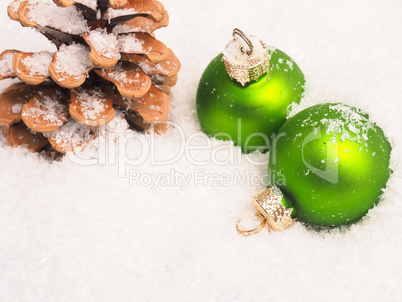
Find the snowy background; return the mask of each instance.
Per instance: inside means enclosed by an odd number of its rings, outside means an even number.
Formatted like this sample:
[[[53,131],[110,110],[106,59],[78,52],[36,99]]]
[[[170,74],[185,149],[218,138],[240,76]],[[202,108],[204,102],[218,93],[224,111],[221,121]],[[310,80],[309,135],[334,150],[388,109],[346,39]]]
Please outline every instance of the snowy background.
[[[60,162],[51,163],[22,149],[11,149],[2,138],[0,142],[0,301],[307,301],[402,301],[400,286],[402,282],[402,221],[399,216],[402,212],[401,180],[402,110],[402,2],[398,0],[376,1],[371,0],[337,1],[209,0],[201,1],[163,0],[171,18],[170,27],[156,31],[158,38],[175,51],[183,66],[172,96],[171,120],[181,125],[187,136],[200,130],[195,111],[195,94],[198,81],[205,67],[226,46],[234,26],[259,37],[289,54],[303,70],[308,81],[307,90],[301,107],[327,101],[342,101],[363,108],[383,129],[394,146],[392,167],[395,171],[382,201],[360,222],[347,229],[337,229],[330,232],[314,232],[298,222],[283,233],[262,233],[246,238],[236,234],[235,225],[240,217],[244,227],[255,225],[251,197],[264,187],[258,181],[266,172],[266,155],[239,156],[239,149],[215,140],[201,151],[191,151],[188,145],[185,154],[168,165],[157,166],[147,157],[141,165],[124,167],[124,163],[113,157],[96,165],[81,166],[66,158]],[[0,6],[0,50],[14,48],[26,51],[53,49],[46,39],[8,19],[6,12],[8,1],[2,0]],[[174,158],[183,140],[179,132],[171,130],[167,135],[156,139],[155,158],[160,161]],[[231,179],[236,173],[256,178],[257,182],[240,185],[230,181],[219,184],[215,181],[197,182],[195,173]],[[139,144],[150,137],[138,137],[125,145],[128,156],[142,150],[148,153],[147,144]],[[171,183],[163,182],[155,189],[149,180],[152,175],[170,176],[178,181]],[[199,135],[190,144],[207,145],[209,141]],[[174,174],[190,178],[190,183],[185,187]],[[231,151],[233,162],[221,164]],[[201,166],[193,161],[216,160]]]

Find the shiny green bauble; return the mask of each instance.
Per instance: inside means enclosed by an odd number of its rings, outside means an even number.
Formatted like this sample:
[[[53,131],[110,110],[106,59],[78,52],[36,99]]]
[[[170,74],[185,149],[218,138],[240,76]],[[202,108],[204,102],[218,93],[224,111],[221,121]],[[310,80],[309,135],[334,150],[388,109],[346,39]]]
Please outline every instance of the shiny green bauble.
[[[343,104],[321,104],[303,110],[288,120],[278,131],[275,145],[271,150],[269,158],[269,173],[272,183],[277,185],[286,197],[286,202],[290,202],[294,209],[293,214],[299,220],[310,224],[324,226],[338,226],[357,221],[361,218],[377,203],[390,175],[389,167],[391,147],[382,130],[375,124],[369,121],[368,116],[357,109]]]
[[[231,80],[225,68],[223,60],[223,54],[218,55],[208,66],[202,76],[198,88],[196,101],[198,116],[204,132],[209,135],[225,140],[232,140],[236,145],[241,146],[244,153],[251,152],[257,149],[269,150],[272,136],[286,120],[288,106],[294,102],[298,104],[302,96],[305,81],[303,73],[294,61],[281,50],[269,50],[270,60],[270,70],[259,79],[243,86],[235,80]]]

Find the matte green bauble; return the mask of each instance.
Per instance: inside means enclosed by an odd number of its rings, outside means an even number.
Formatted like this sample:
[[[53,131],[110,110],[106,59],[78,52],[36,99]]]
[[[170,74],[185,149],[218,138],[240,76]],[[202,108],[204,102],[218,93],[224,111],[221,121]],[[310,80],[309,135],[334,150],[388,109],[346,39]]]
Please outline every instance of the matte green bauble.
[[[272,136],[283,124],[286,120],[288,106],[294,103],[299,103],[302,96],[305,81],[303,73],[297,65],[290,57],[280,50],[267,48],[269,60],[269,71],[261,76],[256,80],[252,80],[243,86],[237,79],[231,79],[225,67],[224,55],[220,54],[210,63],[204,72],[199,83],[196,100],[198,117],[204,132],[209,135],[225,140],[232,140],[236,145],[241,146],[244,153],[251,152],[257,149],[269,150]]]
[[[375,124],[369,121],[368,116],[357,109],[343,104],[321,104],[303,110],[288,120],[278,131],[275,145],[272,149],[269,158],[269,172],[272,183],[278,186],[294,208],[293,214],[301,221],[316,225],[327,226],[338,226],[350,223],[360,219],[377,203],[390,175],[389,163],[391,147],[382,130]]]

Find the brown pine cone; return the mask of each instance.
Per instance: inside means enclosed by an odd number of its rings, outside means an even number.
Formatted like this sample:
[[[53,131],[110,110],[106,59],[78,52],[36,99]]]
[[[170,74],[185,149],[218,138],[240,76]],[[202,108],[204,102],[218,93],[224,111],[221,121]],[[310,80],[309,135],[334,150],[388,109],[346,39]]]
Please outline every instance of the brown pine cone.
[[[78,1],[62,0],[15,0],[8,7],[8,14],[11,19],[18,21],[25,27],[32,27],[44,35],[57,46],[58,51],[54,53],[47,52],[25,53],[15,50],[7,50],[0,54],[0,80],[18,77],[21,82],[13,84],[0,95],[0,123],[3,134],[12,146],[26,145],[31,151],[38,151],[49,148],[49,144],[57,151],[62,153],[78,151],[98,137],[99,127],[106,126],[114,119],[126,120],[133,129],[144,131],[154,125],[158,133],[165,132],[170,102],[169,95],[171,88],[177,81],[177,74],[181,66],[179,61],[171,49],[155,38],[154,31],[169,24],[169,16],[162,3],[152,0],[82,0]]]

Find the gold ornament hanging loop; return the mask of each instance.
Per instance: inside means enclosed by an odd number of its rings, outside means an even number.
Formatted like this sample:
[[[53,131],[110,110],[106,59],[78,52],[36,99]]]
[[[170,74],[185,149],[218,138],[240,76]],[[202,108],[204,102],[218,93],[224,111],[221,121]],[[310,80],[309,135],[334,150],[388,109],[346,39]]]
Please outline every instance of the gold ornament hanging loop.
[[[234,38],[236,34],[237,35],[243,39],[246,43],[248,45],[249,49],[250,50],[246,51],[246,54],[250,56],[253,52],[254,51],[254,47],[251,41],[244,32],[237,28],[236,27],[233,31],[233,36]],[[244,52],[243,48],[242,47],[242,52]]]
[[[236,224],[236,228],[239,234],[240,234],[246,237],[251,235],[260,233],[266,226],[267,222],[267,219],[260,213],[256,213],[255,216],[263,219],[259,225],[254,228],[250,230],[242,230],[239,228],[239,224],[241,220],[239,219],[238,223]]]

